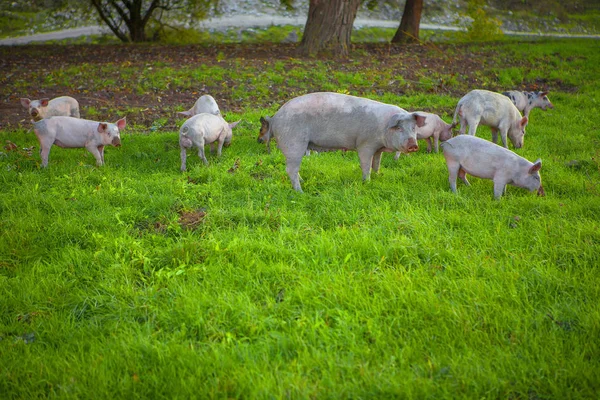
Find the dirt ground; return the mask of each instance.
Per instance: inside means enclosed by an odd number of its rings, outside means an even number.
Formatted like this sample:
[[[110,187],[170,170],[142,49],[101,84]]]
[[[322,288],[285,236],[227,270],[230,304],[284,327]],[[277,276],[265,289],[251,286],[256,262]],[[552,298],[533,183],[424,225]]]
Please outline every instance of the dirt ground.
[[[241,60],[245,64],[264,68],[265,63],[286,62],[302,59],[297,53],[295,44],[234,44],[230,45],[197,45],[175,46],[147,45],[35,45],[0,47],[0,127],[28,124],[27,112],[19,103],[19,97],[39,98],[69,95],[78,99],[82,108],[93,106],[97,108],[109,107],[145,107],[156,103],[156,93],[139,94],[131,90],[121,93],[98,91],[82,93],[81,88],[55,86],[49,87],[31,85],[31,71],[38,70],[52,71],[86,63],[98,67],[110,63],[146,67],[149,63],[158,62],[173,68],[200,65],[218,65],[235,71],[234,60]],[[491,45],[474,52],[472,46],[430,44],[401,46],[386,44],[354,44],[350,58],[335,60],[335,68],[341,71],[359,73],[367,68],[392,69],[409,82],[417,82],[422,75],[459,77],[459,85],[446,85],[442,79],[428,91],[461,97],[467,87],[478,87],[481,73],[504,65],[507,60],[501,61]],[[222,109],[237,112],[242,111],[238,101],[231,98],[231,92],[221,89],[237,84],[233,73],[233,78],[226,82],[213,82],[202,89],[215,97]],[[181,91],[177,88],[171,88],[160,93],[161,110],[169,106],[192,105],[198,96],[187,91]],[[132,116],[134,124],[150,125],[160,114],[160,109],[151,107],[143,114]],[[405,94],[407,89],[399,85],[368,89],[379,94],[388,93]],[[547,82],[532,82],[522,89],[532,90],[543,89]],[[274,93],[274,99],[286,98],[286,93]],[[298,92],[292,87],[283,85],[285,92]],[[26,93],[20,93],[22,86],[29,87]],[[319,86],[308,91],[320,91]],[[269,106],[258,102],[257,106]],[[311,58],[305,60],[314,61],[319,59]]]

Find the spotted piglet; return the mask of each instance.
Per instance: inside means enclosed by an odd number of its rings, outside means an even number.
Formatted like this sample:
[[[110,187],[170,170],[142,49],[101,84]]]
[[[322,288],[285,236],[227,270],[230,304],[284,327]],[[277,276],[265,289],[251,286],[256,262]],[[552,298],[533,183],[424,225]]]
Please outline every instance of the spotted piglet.
[[[540,92],[509,91],[501,93],[509,98],[520,112],[522,112],[525,117],[528,117],[533,108],[539,108],[545,111],[548,109],[553,109],[554,107],[547,96],[548,91]]]
[[[417,113],[425,117],[426,116],[425,125],[421,127],[417,127],[415,130],[417,135],[417,140],[425,140],[427,143],[427,152],[431,154],[432,148],[432,143],[431,138],[433,137],[434,144],[436,153],[439,152],[439,143],[440,141],[444,142],[452,137],[452,130],[457,124],[449,124],[442,120],[439,116],[435,114],[418,111]],[[396,152],[394,159],[397,160],[400,156],[401,152]]]

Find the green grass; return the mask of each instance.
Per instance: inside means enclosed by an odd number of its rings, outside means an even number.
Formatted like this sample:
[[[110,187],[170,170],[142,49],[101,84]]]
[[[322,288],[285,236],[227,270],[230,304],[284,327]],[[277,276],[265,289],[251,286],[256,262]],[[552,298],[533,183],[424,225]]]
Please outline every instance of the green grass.
[[[269,76],[285,74],[285,82],[305,76],[308,81],[342,92],[360,93],[410,109],[432,109],[448,120],[460,96],[425,92],[413,83],[407,95],[370,93],[367,79],[337,63],[285,59],[260,67],[230,69],[230,65],[187,67],[159,66],[140,74],[124,69],[133,79],[122,79],[128,90],[156,91],[192,84],[184,78],[195,72],[197,79],[232,79],[244,111],[227,115],[228,121],[243,119],[220,159],[210,154],[208,168],[190,151],[187,174],[179,172],[178,133],[164,128],[167,119],[157,118],[152,125],[126,128],[121,149],[106,148],[106,165],[98,169],[87,150],[52,148],[48,169],[39,168],[38,142],[29,127],[0,130],[0,141],[18,144],[0,151],[0,391],[7,398],[63,397],[70,398],[188,398],[192,397],[295,398],[595,398],[600,388],[600,230],[600,151],[598,99],[600,94],[597,43],[585,41],[496,43],[499,59],[526,60],[532,67],[507,67],[485,75],[494,86],[513,83],[555,70],[558,78],[576,84],[576,90],[552,90],[550,97],[557,108],[546,112],[533,110],[524,148],[517,152],[528,159],[543,158],[542,179],[548,196],[541,198],[512,186],[499,202],[492,199],[492,181],[471,178],[472,187],[459,184],[457,196],[449,191],[445,163],[442,155],[419,152],[396,160],[384,154],[381,171],[363,184],[356,152],[324,153],[303,158],[301,172],[305,194],[292,191],[282,154],[275,147],[270,155],[256,141],[260,116],[276,111],[278,104],[293,96],[284,85],[276,95],[263,92]],[[79,71],[52,71],[53,80],[42,83],[47,88],[97,81],[120,67],[110,64]],[[258,98],[270,95],[271,107],[259,107],[252,100],[253,88],[257,88]],[[372,74],[369,60],[357,59],[367,75]],[[490,139],[489,129],[481,127],[478,136]],[[483,51],[476,45],[454,51]],[[423,69],[420,76],[441,79]],[[120,115],[124,110],[109,109],[110,115]]]

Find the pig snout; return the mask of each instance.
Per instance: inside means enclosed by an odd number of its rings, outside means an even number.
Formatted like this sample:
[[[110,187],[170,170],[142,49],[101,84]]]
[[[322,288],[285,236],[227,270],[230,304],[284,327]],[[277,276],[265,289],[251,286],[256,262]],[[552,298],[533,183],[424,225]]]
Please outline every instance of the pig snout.
[[[545,192],[543,187],[541,184],[537,192],[537,195],[541,197],[545,196]]]
[[[412,138],[409,138],[407,141],[407,145],[406,145],[408,153],[409,152],[414,152],[418,151],[419,148],[416,140]]]
[[[113,146],[118,147],[122,146],[121,145],[121,141],[119,137],[114,137],[111,142]]]
[[[260,135],[257,139],[257,142],[260,143],[264,143],[264,138],[261,136]]]

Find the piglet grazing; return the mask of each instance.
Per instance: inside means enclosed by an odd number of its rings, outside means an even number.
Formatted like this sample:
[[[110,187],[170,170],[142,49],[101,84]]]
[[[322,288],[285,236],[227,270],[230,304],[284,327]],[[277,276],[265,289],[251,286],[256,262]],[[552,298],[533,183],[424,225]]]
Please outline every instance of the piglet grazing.
[[[187,149],[196,146],[198,149],[198,155],[207,166],[208,164],[204,151],[204,145],[211,144],[211,153],[213,152],[215,143],[217,144],[217,155],[220,157],[223,145],[228,146],[232,138],[232,130],[240,121],[232,123],[228,123],[219,115],[215,115],[206,113],[202,113],[194,116],[185,121],[180,130],[181,166],[181,171],[186,171],[186,165]]]
[[[126,124],[125,118],[120,119],[116,123],[100,122],[93,121],[64,116],[55,116],[57,117],[46,118],[34,123],[34,131],[40,144],[40,154],[43,168],[48,165],[48,155],[53,144],[63,148],[85,148],[93,154],[96,159],[97,165],[100,166],[104,164],[104,148],[106,145],[121,146],[120,131],[125,128]]]
[[[492,131],[492,141],[497,144],[498,133],[499,131],[503,145],[507,149],[507,134],[515,148],[521,148],[524,142],[525,128],[528,122],[528,117],[522,117],[518,110],[509,98],[501,94],[485,90],[473,90],[460,99],[454,114],[453,122],[454,124],[459,116],[461,126],[459,134],[465,134],[466,125],[470,126],[468,134],[474,136],[479,124],[490,126]]]
[[[49,118],[55,116],[68,116],[78,118],[80,118],[79,105],[76,99],[68,96],[62,96],[49,100],[47,97],[40,100],[31,100],[27,98],[21,98],[20,100],[23,107],[27,109],[34,121],[38,121],[45,118]]]
[[[415,130],[417,135],[418,140],[427,140],[427,151],[429,154],[432,150],[431,136],[434,140],[435,152],[439,152],[439,141],[444,142],[452,137],[452,130],[457,124],[449,124],[442,120],[439,116],[435,114],[418,111],[417,113],[425,117],[426,116],[425,125],[421,127],[417,127]],[[394,159],[398,159],[401,153],[402,152],[397,152]]]
[[[547,97],[548,91],[540,92],[509,91],[501,93],[510,99],[519,111],[523,113],[525,117],[528,117],[533,108],[539,108],[545,111],[549,108],[553,110],[554,106]]]
[[[507,183],[533,191],[538,190],[538,195],[542,196],[545,194],[542,186],[539,171],[541,167],[541,158],[533,163],[509,150],[485,140],[476,137],[465,135],[460,135],[441,144],[449,173],[449,181],[451,190],[456,193],[456,181],[457,175],[466,185],[470,185],[466,178],[466,174],[486,179],[492,179],[494,183],[494,198],[499,199],[505,191]]]
[[[208,95],[204,95],[199,98],[191,109],[187,111],[179,112],[177,113],[187,117],[191,117],[198,114],[202,113],[206,113],[216,115],[221,115],[220,110],[215,100],[212,96]]]

